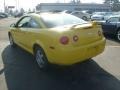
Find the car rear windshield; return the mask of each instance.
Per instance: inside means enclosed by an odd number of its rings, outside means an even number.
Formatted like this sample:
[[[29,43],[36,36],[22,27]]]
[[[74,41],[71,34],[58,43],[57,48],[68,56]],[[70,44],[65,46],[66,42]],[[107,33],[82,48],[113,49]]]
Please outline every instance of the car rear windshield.
[[[41,18],[43,22],[46,26],[47,28],[51,28],[61,26],[67,25],[78,24],[82,24],[89,23],[75,16],[68,14],[43,14],[42,13]]]

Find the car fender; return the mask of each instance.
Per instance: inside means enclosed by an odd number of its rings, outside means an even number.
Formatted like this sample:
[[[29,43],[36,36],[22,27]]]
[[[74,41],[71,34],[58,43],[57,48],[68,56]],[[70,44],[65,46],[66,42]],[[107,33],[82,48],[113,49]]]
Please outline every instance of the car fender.
[[[43,49],[46,55],[48,56],[46,47],[40,40],[36,40],[34,44],[33,45],[33,53],[34,55],[34,50],[35,46],[38,46]]]
[[[115,35],[119,29],[120,31],[120,26],[116,28],[118,29],[115,30]]]

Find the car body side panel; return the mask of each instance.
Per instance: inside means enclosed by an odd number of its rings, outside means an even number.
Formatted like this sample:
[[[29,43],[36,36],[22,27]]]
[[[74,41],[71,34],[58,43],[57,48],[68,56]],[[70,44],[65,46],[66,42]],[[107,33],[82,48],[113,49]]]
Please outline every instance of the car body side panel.
[[[20,38],[21,40],[20,36],[21,38],[21,31],[19,29],[15,28],[11,28],[10,30],[10,34],[12,34],[13,39],[15,43],[20,43]]]

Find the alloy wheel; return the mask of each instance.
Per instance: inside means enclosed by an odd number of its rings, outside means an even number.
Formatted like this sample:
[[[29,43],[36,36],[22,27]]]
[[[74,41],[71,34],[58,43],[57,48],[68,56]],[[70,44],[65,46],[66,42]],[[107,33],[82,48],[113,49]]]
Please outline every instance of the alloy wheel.
[[[36,60],[40,68],[44,68],[45,64],[45,60],[43,52],[39,49],[36,51]]]
[[[117,33],[117,38],[120,42],[120,29]]]
[[[12,36],[10,35],[9,37],[10,45],[13,46],[14,44]]]

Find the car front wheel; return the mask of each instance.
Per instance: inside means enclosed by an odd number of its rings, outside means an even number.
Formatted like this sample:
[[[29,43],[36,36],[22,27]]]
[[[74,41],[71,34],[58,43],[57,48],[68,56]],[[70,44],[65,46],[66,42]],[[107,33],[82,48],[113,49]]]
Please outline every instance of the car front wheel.
[[[87,21],[87,17],[85,16],[83,16],[82,19],[86,21]]]
[[[42,48],[38,47],[36,48],[35,49],[35,58],[38,65],[40,69],[47,69],[48,63],[47,57],[46,56]]]
[[[13,39],[12,35],[9,35],[10,46],[15,47],[16,46]]]
[[[116,35],[118,40],[120,41],[120,30],[118,30]]]

